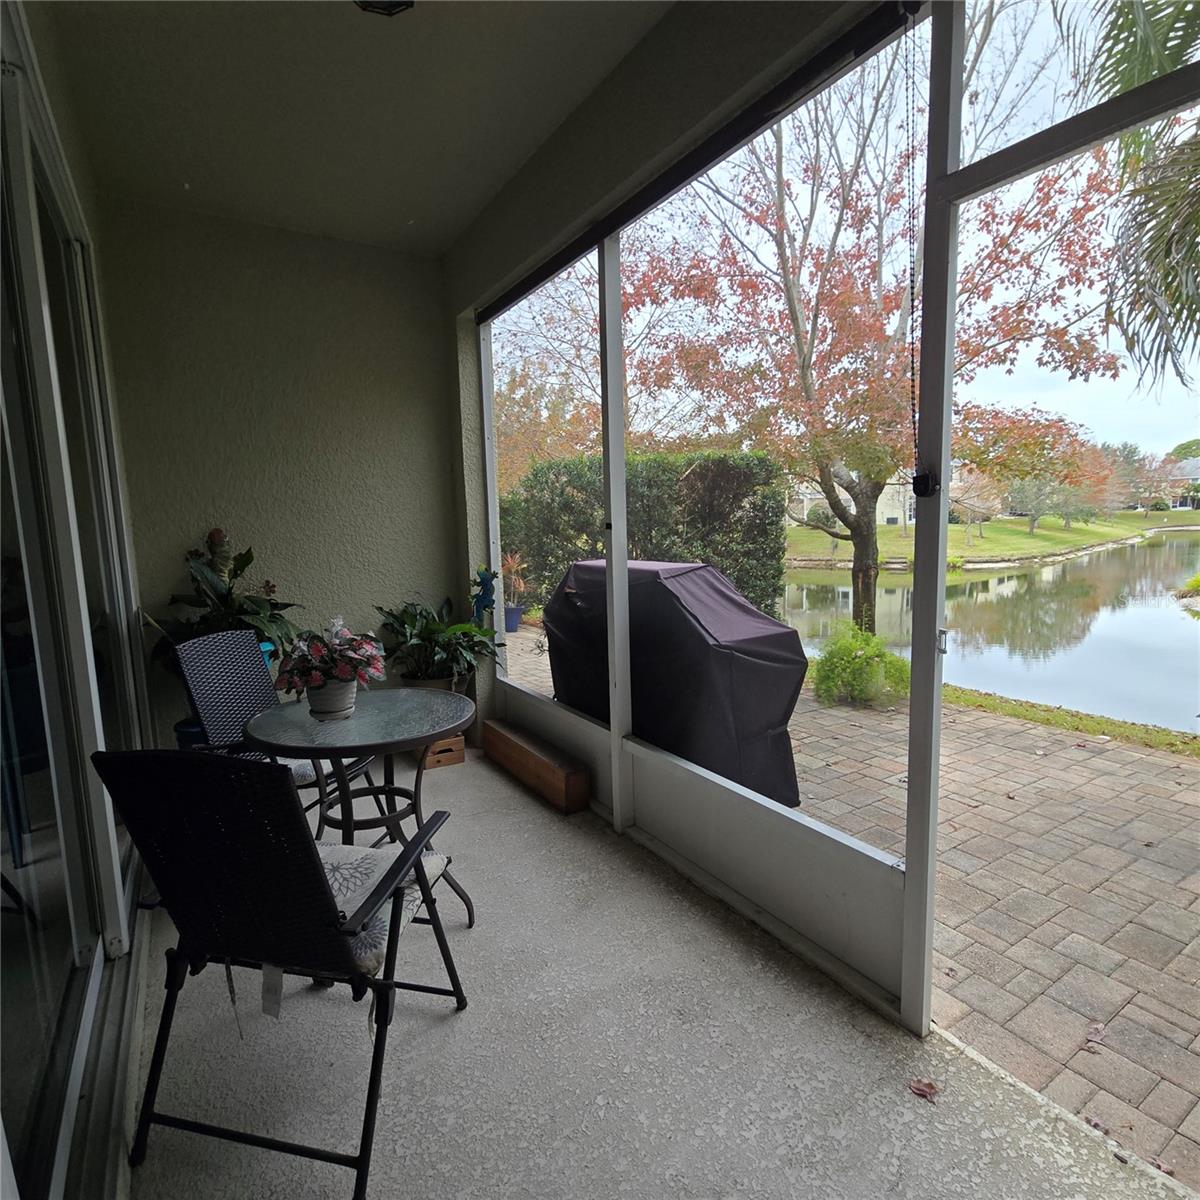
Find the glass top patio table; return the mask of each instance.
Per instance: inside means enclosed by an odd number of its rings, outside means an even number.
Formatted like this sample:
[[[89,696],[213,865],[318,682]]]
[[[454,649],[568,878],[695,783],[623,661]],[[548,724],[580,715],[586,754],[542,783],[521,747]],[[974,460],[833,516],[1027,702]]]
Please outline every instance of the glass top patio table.
[[[245,740],[271,754],[292,758],[344,759],[386,754],[420,748],[466,729],[475,717],[475,704],[468,698],[453,692],[421,688],[403,688],[358,693],[355,710],[349,718],[321,722],[312,716],[306,701],[276,705],[251,719],[245,727]]]
[[[470,699],[455,692],[408,687],[358,693],[354,712],[346,719],[319,722],[303,700],[274,706],[252,718],[244,729],[245,741],[273,756],[328,762],[338,788],[327,800],[323,792],[316,835],[319,841],[327,827],[340,831],[342,844],[354,844],[356,831],[387,830],[380,840],[406,840],[398,822],[412,816],[420,827],[424,822],[420,797],[428,746],[467,728],[475,718],[475,705]],[[379,757],[383,759],[384,781],[377,786],[367,773],[367,787],[352,788],[346,767],[348,760]],[[395,756],[406,750],[418,750],[416,773],[410,788],[395,783]],[[466,906],[469,927],[474,925],[475,909],[469,894],[447,869],[443,877]],[[354,799],[369,796],[375,800],[379,816],[364,816],[354,813]],[[335,804],[340,816],[329,811]]]

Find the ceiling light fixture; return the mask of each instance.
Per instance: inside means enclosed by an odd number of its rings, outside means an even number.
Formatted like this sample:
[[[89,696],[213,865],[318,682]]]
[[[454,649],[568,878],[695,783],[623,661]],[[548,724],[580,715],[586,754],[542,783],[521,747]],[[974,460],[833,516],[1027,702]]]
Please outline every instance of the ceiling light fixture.
[[[354,0],[356,6],[365,12],[391,17],[411,9],[414,5],[415,0]]]

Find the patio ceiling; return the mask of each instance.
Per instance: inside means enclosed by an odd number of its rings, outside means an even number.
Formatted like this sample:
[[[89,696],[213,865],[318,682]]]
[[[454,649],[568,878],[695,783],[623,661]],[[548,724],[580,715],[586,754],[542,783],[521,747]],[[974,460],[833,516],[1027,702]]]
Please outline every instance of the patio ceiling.
[[[95,181],[102,192],[295,230],[422,253],[439,253],[671,6],[666,0],[638,3],[421,3],[394,19],[363,13],[348,0],[308,3],[72,3],[47,6]]]

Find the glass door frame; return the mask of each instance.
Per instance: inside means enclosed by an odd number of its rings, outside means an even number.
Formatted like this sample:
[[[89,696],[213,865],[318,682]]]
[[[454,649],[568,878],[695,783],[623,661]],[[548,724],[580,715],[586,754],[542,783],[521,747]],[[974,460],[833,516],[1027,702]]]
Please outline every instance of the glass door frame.
[[[26,486],[25,505],[41,505],[46,526],[40,562],[49,566],[42,598],[56,615],[59,661],[48,667],[63,689],[64,710],[74,715],[56,754],[59,776],[79,800],[77,826],[68,836],[78,862],[73,874],[76,895],[91,892],[106,958],[118,957],[128,951],[130,891],[122,877],[112,807],[87,758],[104,744],[72,481],[56,353],[70,354],[79,383],[88,473],[92,479],[105,602],[116,628],[118,652],[112,664],[122,738],[130,748],[149,743],[150,718],[133,559],[111,395],[105,368],[91,237],[45,97],[27,29],[15,6],[5,6],[4,134],[9,175],[6,202],[12,220],[14,269],[25,319],[25,349],[32,389],[29,429],[11,431],[16,445],[36,446],[40,498]],[[64,244],[73,345],[55,348],[47,300],[46,266],[41,253],[38,194],[56,225],[55,234]]]
[[[62,847],[67,911],[76,975],[58,1025],[54,1055],[63,1074],[54,1094],[42,1097],[35,1189],[50,1198],[63,1196],[83,1075],[95,1022],[105,961],[128,952],[136,860],[123,879],[112,807],[92,769],[88,755],[104,743],[56,351],[68,356],[79,383],[79,401],[96,521],[105,607],[116,627],[112,668],[120,708],[119,735],[127,746],[144,745],[149,723],[136,587],[109,384],[105,371],[91,239],[39,74],[29,31],[18,5],[3,5],[2,112],[4,252],[12,273],[14,311],[7,316],[19,338],[9,388],[0,387],[0,412],[15,494],[14,516],[25,561],[36,658],[41,680],[55,812]],[[54,347],[38,211],[39,197],[63,252],[71,346]],[[6,1137],[4,1168],[12,1170]]]

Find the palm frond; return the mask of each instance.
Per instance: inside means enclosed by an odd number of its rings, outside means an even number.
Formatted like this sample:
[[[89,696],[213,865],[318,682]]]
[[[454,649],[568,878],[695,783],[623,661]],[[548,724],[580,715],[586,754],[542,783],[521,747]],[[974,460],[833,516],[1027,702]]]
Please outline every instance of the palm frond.
[[[1191,350],[1200,345],[1200,185],[1200,120],[1190,135],[1163,149],[1143,165],[1136,186],[1127,190],[1117,240],[1109,295],[1110,311],[1143,378],[1161,378],[1170,368],[1185,386],[1191,383],[1185,364]]]
[[[1200,341],[1200,123],[1190,113],[1182,127],[1174,117],[1122,134],[1118,153],[1123,189],[1108,301],[1108,316],[1120,331],[1143,380],[1160,380],[1170,369],[1186,386],[1191,383],[1184,363]],[[1091,0],[1087,3],[1054,0],[1054,14],[1072,60],[1079,96],[1087,105],[1102,102],[1195,61],[1200,55],[1200,3],[1188,0]]]

